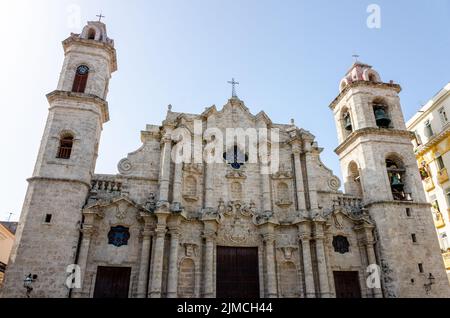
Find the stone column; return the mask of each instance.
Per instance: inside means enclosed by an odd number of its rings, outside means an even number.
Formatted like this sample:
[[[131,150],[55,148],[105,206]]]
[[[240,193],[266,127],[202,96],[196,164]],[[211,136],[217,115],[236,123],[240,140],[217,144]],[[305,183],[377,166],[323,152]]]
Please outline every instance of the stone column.
[[[370,235],[369,240],[365,241],[365,246],[367,255],[368,265],[377,265],[376,256],[374,248],[374,242],[372,239],[372,235],[373,234],[369,233]],[[374,298],[383,298],[381,288],[375,288],[371,288],[372,294]],[[381,287],[381,282],[380,283],[380,287]],[[381,280],[381,276],[380,279]]]
[[[204,233],[205,243],[205,255],[204,278],[204,298],[214,298],[214,281],[213,277],[214,273],[214,250],[216,234],[208,231]]]
[[[152,216],[146,213],[142,216],[144,220],[144,228],[142,232],[142,244],[140,264],[139,271],[139,275],[137,291],[137,298],[146,298],[147,287],[148,283],[148,277],[150,258],[150,253],[152,236],[153,232],[151,231],[150,227]]]
[[[271,189],[270,182],[270,178],[269,174],[270,170],[270,166],[268,162],[268,158],[263,158],[263,154],[261,152],[260,157],[260,164],[261,168],[260,170],[261,174],[262,196],[263,197],[262,208],[263,212],[271,212],[272,210]]]
[[[294,162],[295,168],[294,166],[295,173],[296,189],[298,206],[298,210],[306,210],[306,206],[304,188],[303,177],[301,160],[300,158],[301,146],[298,144],[293,144],[292,146],[292,150],[294,158]]]
[[[178,294],[177,295],[178,289],[178,262],[179,240],[179,236],[180,236],[178,228],[171,228],[170,231],[171,238],[170,241],[169,267],[168,279],[167,296],[169,298],[177,298]]]
[[[150,257],[150,251],[152,235],[152,231],[144,230],[142,234],[142,245],[141,258],[139,270],[139,274],[138,287],[137,292],[138,298],[146,298],[146,289],[148,281],[148,273]]]
[[[160,201],[168,202],[169,196],[170,171],[171,163],[171,158],[172,142],[171,138],[170,133],[166,133],[166,135],[161,140],[163,144],[163,149],[161,153],[161,163],[159,183],[160,183],[159,200]]]
[[[277,282],[275,266],[274,246],[275,240],[275,235],[272,233],[265,233],[263,237],[265,244],[265,254],[267,282],[267,298],[277,298]]]
[[[206,210],[212,210],[214,207],[214,201],[213,184],[214,168],[213,163],[207,163],[205,162],[206,169],[205,184],[205,206],[204,206]]]
[[[316,250],[318,266],[319,281],[320,285],[320,290],[321,298],[330,298],[330,290],[328,276],[328,267],[326,261],[326,259],[324,243],[323,224],[319,223],[316,223],[315,239],[316,243]]]
[[[217,155],[217,153],[211,153],[208,153],[203,162],[204,166],[204,210],[208,213],[214,210],[215,204],[214,199],[213,184],[215,171],[214,170],[214,155]],[[210,115],[212,116],[208,116],[206,125],[208,129],[214,130],[218,128],[217,127],[215,115]],[[212,136],[207,135],[203,141],[205,141],[208,143],[212,142]],[[221,150],[216,149],[216,152],[218,151],[221,152]]]
[[[366,249],[368,260],[369,265],[375,264],[376,265],[377,265],[374,247],[374,242],[367,242],[366,245]],[[381,288],[371,288],[372,294],[374,298],[383,298]],[[381,277],[378,278],[381,280]],[[380,285],[381,287],[381,283],[380,281]]]
[[[165,236],[167,231],[166,228],[166,220],[169,214],[161,213],[157,215],[158,219],[158,223],[155,232],[156,237],[153,256],[152,276],[150,292],[150,298],[160,298],[162,290],[162,276],[163,264],[164,250]]]
[[[303,265],[305,286],[305,298],[315,298],[315,291],[313,271],[311,254],[310,241],[311,237],[310,236],[310,225],[305,222],[299,224],[299,239],[301,240],[302,250]]]
[[[172,200],[174,204],[181,204],[182,200],[182,171],[183,163],[177,163],[175,166],[174,180],[173,185],[173,200]]]
[[[94,227],[91,225],[84,225],[81,231],[83,237],[81,243],[79,252],[78,265],[80,266],[81,280],[81,290],[75,293],[74,297],[78,296],[82,297],[82,295],[85,290],[84,282],[86,277],[86,273],[87,263],[90,246],[92,236],[94,233]],[[89,297],[89,293],[85,296]]]
[[[311,210],[314,211],[318,209],[317,187],[316,186],[316,174],[315,172],[317,168],[314,164],[314,158],[315,154],[311,151],[314,151],[311,144],[314,140],[305,140],[304,142],[306,167],[308,179],[309,195]]]

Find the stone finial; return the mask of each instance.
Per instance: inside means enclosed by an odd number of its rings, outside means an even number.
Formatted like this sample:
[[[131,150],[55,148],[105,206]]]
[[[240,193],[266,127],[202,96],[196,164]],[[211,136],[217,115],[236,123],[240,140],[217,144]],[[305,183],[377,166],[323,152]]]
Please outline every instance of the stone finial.
[[[170,103],[168,106],[168,111],[171,112],[173,108],[173,107]]]

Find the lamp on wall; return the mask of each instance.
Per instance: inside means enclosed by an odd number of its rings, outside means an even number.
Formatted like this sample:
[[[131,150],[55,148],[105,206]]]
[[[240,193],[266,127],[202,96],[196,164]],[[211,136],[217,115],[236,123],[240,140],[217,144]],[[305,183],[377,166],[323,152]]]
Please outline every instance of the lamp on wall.
[[[425,283],[424,286],[425,290],[427,294],[431,291],[431,287],[435,282],[435,277],[431,274],[433,273],[429,273],[429,275],[427,279],[428,279],[428,283]]]
[[[37,278],[38,277],[37,275],[33,275],[30,273],[29,275],[25,277],[24,281],[24,285],[23,285],[26,289],[27,298],[30,298],[30,295],[33,289],[32,284]]]

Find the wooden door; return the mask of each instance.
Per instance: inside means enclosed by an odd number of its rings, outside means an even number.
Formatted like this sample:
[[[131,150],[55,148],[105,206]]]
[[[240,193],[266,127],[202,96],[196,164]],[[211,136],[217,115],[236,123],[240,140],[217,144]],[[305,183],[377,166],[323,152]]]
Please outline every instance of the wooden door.
[[[104,267],[98,266],[97,272],[94,293],[94,298],[128,298],[129,289],[131,273],[131,267]]]
[[[258,248],[224,247],[217,247],[216,292],[216,296],[219,298],[259,298],[260,294],[259,283]]]
[[[356,270],[355,272],[351,271],[334,271],[334,278],[336,294],[336,298],[361,298],[361,291],[359,279],[359,274]]]

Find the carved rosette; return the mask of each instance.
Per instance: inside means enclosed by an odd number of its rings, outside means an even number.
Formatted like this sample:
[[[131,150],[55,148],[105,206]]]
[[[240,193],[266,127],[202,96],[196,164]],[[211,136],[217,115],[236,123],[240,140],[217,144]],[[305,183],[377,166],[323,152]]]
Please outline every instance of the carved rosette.
[[[126,175],[131,173],[132,167],[131,161],[129,159],[125,158],[120,161],[118,165],[118,169],[121,174]]]
[[[341,183],[339,179],[335,175],[328,180],[328,184],[329,188],[333,191],[338,191],[341,185]]]

